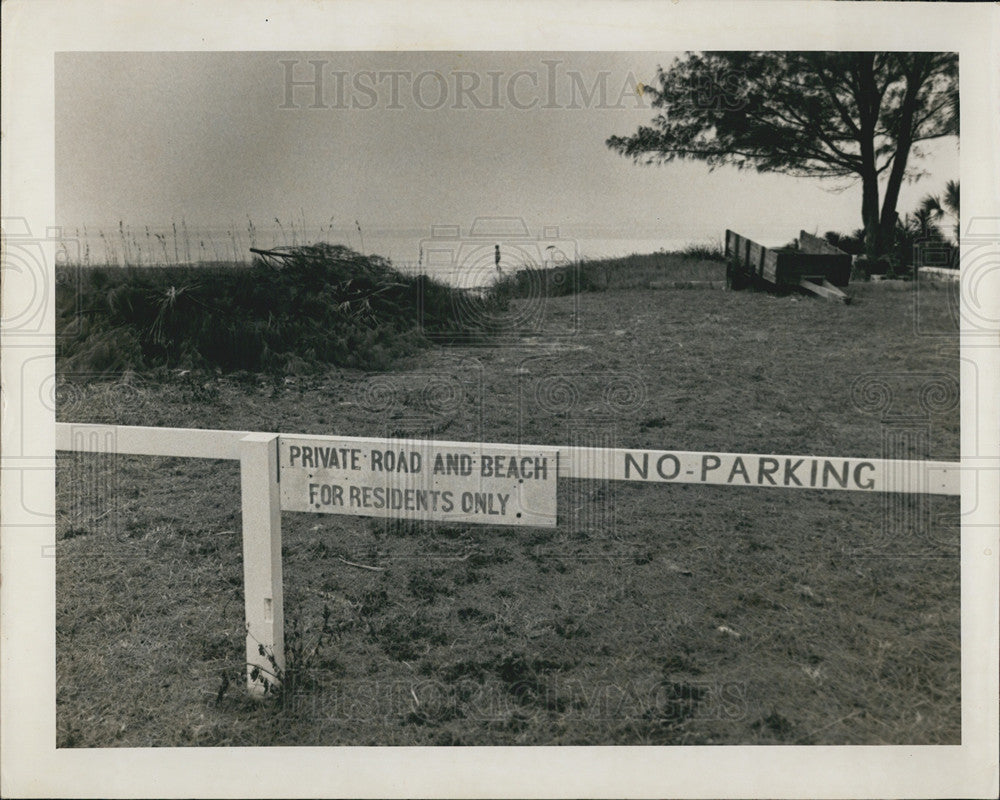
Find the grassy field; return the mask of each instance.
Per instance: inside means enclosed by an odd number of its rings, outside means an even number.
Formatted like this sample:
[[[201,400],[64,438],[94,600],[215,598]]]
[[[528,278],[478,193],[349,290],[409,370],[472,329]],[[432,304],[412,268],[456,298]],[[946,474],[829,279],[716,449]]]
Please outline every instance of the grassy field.
[[[657,744],[959,744],[960,738],[959,500],[933,496],[887,499],[859,493],[560,481],[557,529],[375,522],[357,518],[286,513],[283,518],[286,641],[299,655],[294,690],[267,704],[250,700],[239,682],[244,647],[238,468],[231,462],[62,454],[57,466],[57,725],[59,746]],[[267,377],[248,373],[166,372],[63,381],[58,390],[59,420],[310,433],[871,457],[959,458],[959,411],[946,389],[959,375],[954,288],[857,284],[851,307],[795,295],[631,288],[513,301],[511,310],[535,329],[495,338],[488,346],[424,347],[388,374],[335,368],[309,375]]]
[[[615,258],[585,260],[564,266],[542,271],[521,271],[505,278],[498,287],[515,297],[530,297],[542,292],[548,297],[572,293],[645,288],[665,281],[676,282],[720,282],[725,280],[724,256],[721,251],[706,247],[698,247],[682,253],[664,252],[637,254]]]

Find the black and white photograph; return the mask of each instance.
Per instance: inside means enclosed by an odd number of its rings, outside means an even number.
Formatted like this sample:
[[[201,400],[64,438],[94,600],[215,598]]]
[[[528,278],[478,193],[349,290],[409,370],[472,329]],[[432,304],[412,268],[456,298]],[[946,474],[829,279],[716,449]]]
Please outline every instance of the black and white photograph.
[[[4,90],[31,121],[4,110],[3,260],[4,794],[280,796],[987,796],[997,788],[997,352],[1000,240],[994,7],[935,3],[622,3],[453,6],[449,4],[282,4],[184,8],[112,6],[103,20],[81,13],[95,3],[5,5],[5,27],[48,32],[37,54],[21,43],[4,50]],[[76,42],[72,20],[91,20]]]

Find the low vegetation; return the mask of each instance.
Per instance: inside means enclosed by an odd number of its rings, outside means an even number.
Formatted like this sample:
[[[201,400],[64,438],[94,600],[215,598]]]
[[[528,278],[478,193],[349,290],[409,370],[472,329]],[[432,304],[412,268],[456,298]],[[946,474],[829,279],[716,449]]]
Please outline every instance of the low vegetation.
[[[721,281],[724,277],[724,255],[719,248],[708,246],[693,246],[682,252],[658,252],[650,254],[634,254],[617,258],[589,259],[543,270],[529,269],[519,271],[503,278],[496,284],[495,289],[499,296],[513,298],[544,297],[558,297],[583,292],[596,292],[629,289],[647,289],[654,281],[667,280],[681,282]]]
[[[58,370],[64,374],[140,373],[159,368],[265,372],[272,374],[302,374],[329,366],[384,370],[429,342],[475,342],[502,331],[505,311],[513,298],[557,297],[583,292],[646,288],[658,278],[692,282],[722,279],[722,254],[716,247],[700,246],[684,253],[659,253],[577,262],[556,268],[519,270],[480,292],[457,289],[426,276],[402,273],[380,256],[365,256],[341,245],[318,244],[286,248],[283,257],[258,258],[248,265],[232,262],[208,262],[179,266],[64,266],[57,290]]]
[[[251,265],[205,264],[157,267],[66,267],[57,297],[58,370],[67,373],[141,372],[157,367],[263,371],[274,373],[299,373],[327,365],[383,369],[429,340],[469,339],[489,334],[491,317],[503,310],[506,298],[499,294],[471,295],[423,276],[405,275],[381,257],[362,255],[341,245],[317,244],[288,249],[284,258],[255,260]],[[455,314],[456,306],[467,313]]]

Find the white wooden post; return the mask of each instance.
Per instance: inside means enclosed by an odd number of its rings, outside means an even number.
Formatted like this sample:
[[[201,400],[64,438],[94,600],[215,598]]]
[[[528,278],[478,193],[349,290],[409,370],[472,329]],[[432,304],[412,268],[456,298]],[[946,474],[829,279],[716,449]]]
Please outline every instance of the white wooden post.
[[[249,675],[255,666],[265,671],[263,676],[274,685],[280,683],[274,674],[275,666],[267,656],[271,654],[280,672],[285,668],[283,628],[282,552],[280,494],[278,479],[278,434],[251,433],[240,440],[245,612],[247,629],[246,654],[248,688],[252,694],[263,694],[265,685],[259,680],[253,681]],[[260,653],[260,646],[265,647],[265,656]]]

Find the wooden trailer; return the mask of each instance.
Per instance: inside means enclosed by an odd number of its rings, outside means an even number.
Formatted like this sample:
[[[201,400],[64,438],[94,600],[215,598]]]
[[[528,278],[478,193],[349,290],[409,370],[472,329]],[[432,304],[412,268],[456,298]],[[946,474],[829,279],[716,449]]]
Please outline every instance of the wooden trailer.
[[[736,290],[755,285],[784,290],[799,288],[827,299],[848,303],[850,298],[841,290],[848,286],[852,265],[852,257],[824,240],[801,231],[796,248],[767,248],[728,229],[726,233],[727,287]]]

